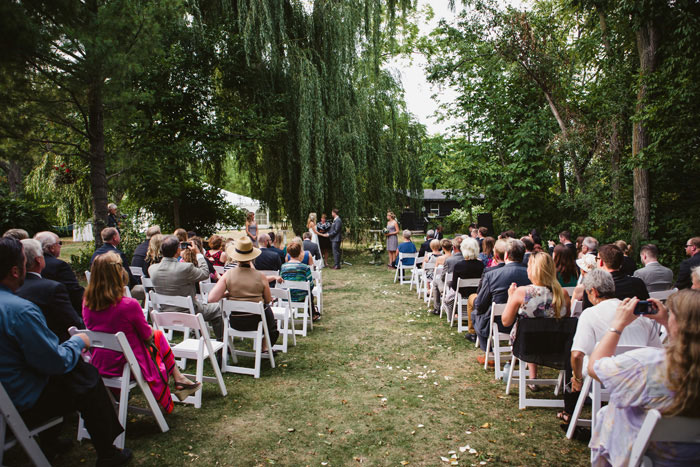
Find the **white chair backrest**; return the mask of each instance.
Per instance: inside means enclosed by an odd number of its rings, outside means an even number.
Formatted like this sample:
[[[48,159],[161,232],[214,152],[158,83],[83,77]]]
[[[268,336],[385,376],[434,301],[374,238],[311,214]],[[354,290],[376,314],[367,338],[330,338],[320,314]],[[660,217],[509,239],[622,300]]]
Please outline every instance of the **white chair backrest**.
[[[491,317],[492,324],[494,320],[493,318],[497,316],[502,316],[503,312],[505,311],[506,305],[505,303],[502,304],[492,303],[492,310]]]
[[[278,276],[280,272],[279,270],[260,270],[258,271],[268,276]]]
[[[252,302],[223,299],[221,302],[221,308],[227,319],[231,312],[237,312],[253,314],[264,316],[264,308],[262,302]]]
[[[302,290],[310,293],[310,283],[306,281],[293,281],[285,280],[279,284],[277,288],[297,290]]]
[[[159,294],[151,290],[150,295],[155,311],[160,311],[160,307],[163,305],[169,305],[188,309],[191,314],[195,314],[194,304],[191,296],[174,296]]]
[[[147,278],[149,277],[142,276],[141,278],[141,282],[144,288],[148,288],[153,289],[154,287],[152,280],[153,279]]]
[[[130,290],[128,286],[124,286],[124,292],[123,294],[125,297],[132,298],[132,296]]]
[[[453,273],[446,273],[445,276],[445,290],[448,288],[453,279]]]
[[[401,267],[408,268],[412,268],[414,264],[408,265],[404,265],[403,262],[404,259],[408,259],[412,258],[417,259],[418,253],[401,253],[400,251],[398,258],[398,265]]]
[[[157,329],[174,329],[178,330],[184,328],[194,329],[202,332],[202,336],[209,338],[208,330],[201,313],[195,315],[176,312],[158,312],[154,310],[151,313],[152,320]]]
[[[208,295],[211,291],[216,285],[216,283],[214,283],[209,280],[205,281],[202,281],[199,283],[200,287],[200,292],[202,296],[202,302],[206,304],[208,297]]]
[[[479,278],[458,278],[457,284],[457,288],[458,290],[464,287],[478,287],[480,280]]]
[[[318,271],[312,271],[312,277],[314,281],[316,286],[321,286],[322,284],[322,271],[320,270],[316,270]]]
[[[225,272],[225,270],[223,266],[214,265],[213,267],[218,274],[223,275]]]
[[[575,287],[562,287],[562,289],[567,291],[568,295],[571,297],[573,294]]]
[[[642,465],[642,461],[646,461],[644,455],[651,442],[692,443],[696,444],[700,443],[700,419],[683,417],[678,416],[674,417],[663,417],[661,413],[656,409],[652,409],[647,412],[646,417],[638,433],[637,438],[631,450],[629,467],[637,467]],[[644,466],[653,464],[644,462]]]
[[[583,302],[579,300],[572,300],[571,303],[571,311],[570,316],[573,317],[579,317],[581,314],[583,310]]]
[[[277,288],[278,287],[271,289],[270,290],[273,300],[280,300],[284,302],[291,302],[291,294],[289,289]]]
[[[129,266],[130,271],[133,276],[143,276],[143,270],[141,267],[133,266]]]
[[[423,264],[425,259],[425,257],[416,257],[415,261],[414,262],[414,266],[418,266]]]
[[[667,300],[669,296],[678,291],[678,288],[668,290],[664,291],[650,292],[649,294],[650,298],[654,298],[663,302]]]
[[[91,272],[86,270],[85,273],[85,275],[87,283],[89,283],[90,282]]]

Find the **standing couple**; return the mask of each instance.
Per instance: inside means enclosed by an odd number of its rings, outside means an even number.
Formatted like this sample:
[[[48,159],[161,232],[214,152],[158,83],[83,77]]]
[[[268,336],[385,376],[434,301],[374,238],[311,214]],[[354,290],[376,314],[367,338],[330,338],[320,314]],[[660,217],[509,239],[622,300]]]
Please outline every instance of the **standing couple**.
[[[333,253],[334,263],[333,269],[340,269],[341,265],[341,254],[342,232],[343,228],[341,219],[338,213],[338,209],[334,208],[332,211],[333,222],[331,223],[326,221],[326,213],[322,214],[320,222],[316,223],[316,213],[310,213],[307,222],[307,226],[312,237],[312,242],[316,243],[321,249],[324,259],[324,263],[328,265],[328,253],[331,249]]]

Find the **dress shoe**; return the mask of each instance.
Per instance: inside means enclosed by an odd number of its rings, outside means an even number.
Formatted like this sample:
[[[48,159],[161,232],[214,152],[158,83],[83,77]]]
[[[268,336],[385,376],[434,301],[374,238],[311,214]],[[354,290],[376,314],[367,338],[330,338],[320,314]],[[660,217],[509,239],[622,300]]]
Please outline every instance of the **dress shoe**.
[[[133,456],[131,450],[127,448],[120,450],[114,448],[113,452],[107,456],[99,456],[96,463],[96,466],[101,467],[116,467],[125,465],[129,463]]]
[[[465,336],[466,339],[471,342],[475,343],[477,339],[477,338],[476,334],[466,333]]]
[[[333,266],[333,268],[331,269],[338,270],[342,268],[339,266]]]

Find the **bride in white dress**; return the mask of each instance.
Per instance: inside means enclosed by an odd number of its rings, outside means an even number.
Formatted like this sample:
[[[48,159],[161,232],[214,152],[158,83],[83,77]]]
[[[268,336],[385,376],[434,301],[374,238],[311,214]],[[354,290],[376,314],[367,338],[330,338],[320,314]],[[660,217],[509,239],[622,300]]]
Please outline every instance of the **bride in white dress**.
[[[316,226],[317,218],[316,213],[311,212],[307,220],[307,226],[308,230],[311,235],[311,241],[318,246],[320,252],[320,247],[318,231],[317,232]]]

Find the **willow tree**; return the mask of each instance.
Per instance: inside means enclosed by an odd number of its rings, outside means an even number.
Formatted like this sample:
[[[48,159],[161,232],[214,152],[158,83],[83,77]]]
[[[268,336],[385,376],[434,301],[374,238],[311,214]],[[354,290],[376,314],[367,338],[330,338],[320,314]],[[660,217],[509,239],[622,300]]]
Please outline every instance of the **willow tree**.
[[[252,194],[265,202],[274,213],[284,212],[297,232],[303,230],[307,213],[338,207],[347,220],[377,215],[388,208],[400,206],[407,192],[415,194],[420,187],[419,151],[425,130],[408,116],[399,84],[382,67],[407,12],[413,9],[413,2],[373,0],[354,2],[337,2],[318,0],[312,3],[291,0],[279,1],[237,0],[213,5],[201,3],[198,18],[207,28],[222,28],[220,96],[226,96],[219,109],[233,125],[246,125],[240,114],[240,100],[251,102],[268,120],[281,122],[280,130],[256,141],[238,144],[234,152],[240,168],[250,173]]]

